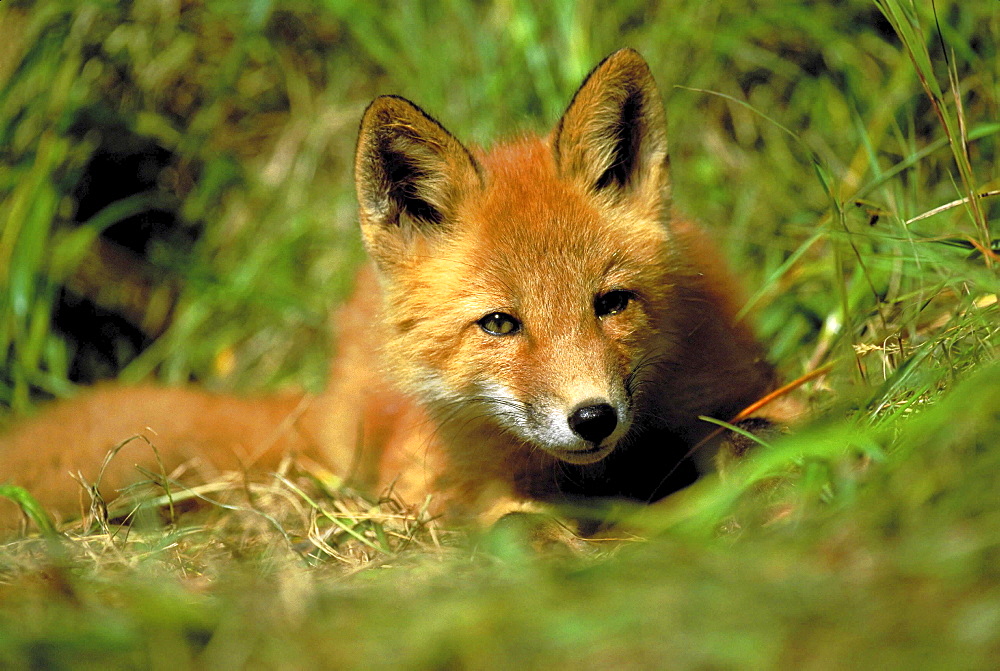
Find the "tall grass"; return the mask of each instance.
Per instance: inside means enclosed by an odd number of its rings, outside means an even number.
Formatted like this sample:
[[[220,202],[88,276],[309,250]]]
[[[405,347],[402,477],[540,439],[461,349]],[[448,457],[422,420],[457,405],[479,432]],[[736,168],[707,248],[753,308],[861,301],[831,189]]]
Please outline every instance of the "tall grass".
[[[422,519],[392,517],[396,504],[344,498],[317,474],[284,473],[261,496],[277,500],[269,518],[219,507],[212,517],[165,528],[148,519],[134,528],[12,542],[0,565],[0,664],[8,668],[142,666],[204,667],[501,666],[820,668],[990,668],[1000,646],[1000,585],[996,573],[1000,412],[997,373],[1000,122],[1000,5],[994,2],[849,1],[840,3],[524,2],[210,2],[0,2],[0,8],[0,317],[0,400],[19,416],[43,398],[74,394],[76,379],[156,377],[229,389],[325,384],[329,310],[343,297],[360,260],[350,172],[356,124],[366,103],[378,93],[405,94],[467,142],[551,127],[586,71],[615,47],[635,46],[649,59],[668,105],[675,203],[713,232],[749,287],[746,309],[787,378],[833,366],[806,387],[818,418],[718,478],[708,478],[655,509],[623,511],[620,533],[644,536],[642,543],[596,542],[587,557],[536,556],[517,537],[457,538]],[[79,184],[122,145],[163,159],[143,188],[82,217]],[[52,327],[65,295],[85,298],[143,333],[141,345],[114,335],[95,356],[82,329]],[[126,265],[108,260],[108,230],[160,222],[166,212],[175,224]],[[123,272],[111,282],[94,282],[107,267]]]

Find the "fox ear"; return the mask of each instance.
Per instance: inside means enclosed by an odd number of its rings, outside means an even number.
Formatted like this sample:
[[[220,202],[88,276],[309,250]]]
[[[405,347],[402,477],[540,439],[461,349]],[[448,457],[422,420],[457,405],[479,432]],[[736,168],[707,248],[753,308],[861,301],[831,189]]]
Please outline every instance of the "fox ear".
[[[614,197],[629,193],[642,192],[665,201],[669,199],[669,180],[665,114],[658,89],[647,64],[639,53],[631,49],[622,49],[607,57],[585,79],[553,133],[552,146],[557,166],[563,176],[581,179],[593,192],[604,192]]]
[[[437,122],[408,100],[394,96],[380,96],[371,103],[362,118],[355,160],[355,177],[363,235],[375,257],[400,252],[399,243],[411,239],[414,233],[431,234],[448,226],[455,205],[465,191],[478,182],[478,166],[469,151]]]

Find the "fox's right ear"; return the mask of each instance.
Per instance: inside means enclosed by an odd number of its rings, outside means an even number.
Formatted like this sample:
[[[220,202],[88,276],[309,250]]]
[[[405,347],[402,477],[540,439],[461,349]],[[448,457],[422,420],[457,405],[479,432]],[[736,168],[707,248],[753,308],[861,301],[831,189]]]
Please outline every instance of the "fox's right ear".
[[[408,100],[395,96],[380,96],[373,101],[362,117],[355,160],[355,177],[363,237],[371,255],[383,266],[400,258],[414,239],[434,235],[447,229],[452,219],[456,204],[468,190],[479,184],[479,167],[470,152],[437,122]]]
[[[625,197],[668,205],[670,196],[665,112],[658,89],[646,61],[636,51],[626,48],[611,54],[591,72],[580,87],[553,133],[551,141],[557,166],[564,176],[580,179],[591,192],[608,195],[613,201]]]

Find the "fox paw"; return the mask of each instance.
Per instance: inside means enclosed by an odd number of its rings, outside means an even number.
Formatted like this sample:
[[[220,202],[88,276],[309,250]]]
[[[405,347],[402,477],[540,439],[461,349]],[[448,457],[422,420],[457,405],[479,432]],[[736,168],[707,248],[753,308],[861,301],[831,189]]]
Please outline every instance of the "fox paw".
[[[515,554],[554,555],[576,556],[588,552],[592,546],[567,523],[548,513],[521,511],[515,511],[504,514],[491,525],[482,538],[481,545],[489,554],[502,558]]]
[[[784,425],[762,417],[750,417],[734,423],[733,426],[743,431],[726,430],[718,444],[718,448],[715,454],[715,465],[717,471],[724,472],[727,467],[743,459],[762,442],[768,442],[786,433]]]

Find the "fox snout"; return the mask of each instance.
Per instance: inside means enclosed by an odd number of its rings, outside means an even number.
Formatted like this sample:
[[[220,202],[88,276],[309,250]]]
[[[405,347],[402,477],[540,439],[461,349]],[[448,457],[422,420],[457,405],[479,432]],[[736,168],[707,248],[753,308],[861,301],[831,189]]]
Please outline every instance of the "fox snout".
[[[585,441],[597,445],[614,432],[619,422],[618,414],[611,404],[604,402],[579,406],[568,416],[568,425],[573,432]]]
[[[601,460],[611,452],[629,429],[632,412],[627,394],[611,392],[609,397],[591,394],[576,397],[585,399],[577,402],[569,401],[561,394],[545,394],[520,397],[507,385],[494,381],[486,384],[480,384],[472,397],[492,409],[488,414],[473,411],[481,420],[490,419],[498,429],[509,431],[532,450],[539,449],[563,461],[575,464],[588,464]],[[468,406],[470,412],[478,404],[470,399]]]
[[[573,464],[588,464],[601,460],[613,450],[628,429],[630,422],[630,411],[626,400],[591,397],[565,410],[554,410],[539,417],[536,431],[529,431],[524,437],[559,459]]]

